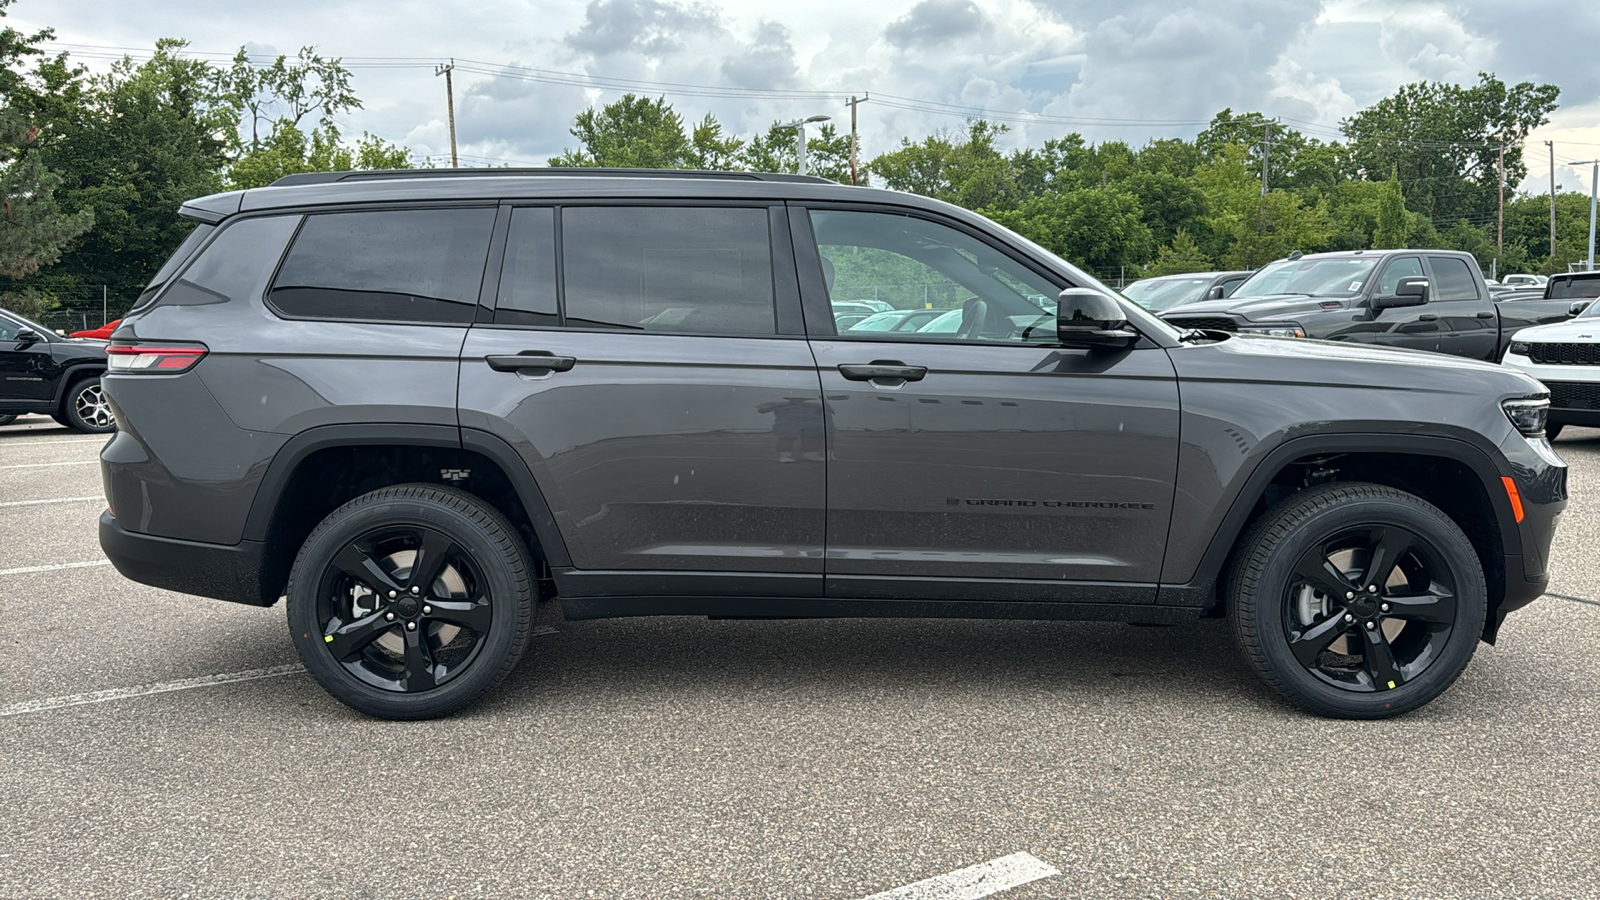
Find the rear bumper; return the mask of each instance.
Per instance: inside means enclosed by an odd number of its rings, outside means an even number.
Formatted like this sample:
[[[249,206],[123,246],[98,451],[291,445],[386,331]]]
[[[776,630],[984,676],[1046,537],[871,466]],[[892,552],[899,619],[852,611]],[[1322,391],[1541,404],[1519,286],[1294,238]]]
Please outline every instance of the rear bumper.
[[[135,533],[122,528],[108,510],[100,516],[99,537],[102,549],[117,570],[131,580],[163,589],[249,605],[272,606],[278,598],[262,596],[261,563],[264,543],[244,540],[235,545],[218,545]]]

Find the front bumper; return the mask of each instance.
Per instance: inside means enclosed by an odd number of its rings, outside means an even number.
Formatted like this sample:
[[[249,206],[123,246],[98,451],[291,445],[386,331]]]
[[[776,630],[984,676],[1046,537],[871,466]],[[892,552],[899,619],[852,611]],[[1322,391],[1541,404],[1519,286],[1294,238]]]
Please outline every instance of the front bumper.
[[[141,534],[123,529],[108,509],[100,516],[99,537],[102,549],[119,573],[134,581],[172,591],[257,606],[272,606],[278,596],[264,596],[261,568],[264,543],[244,540],[235,545],[219,545]]]
[[[1600,365],[1545,365],[1534,363],[1529,357],[1508,352],[1502,363],[1523,372],[1544,384],[1551,393],[1551,405],[1548,421],[1554,425],[1573,425],[1600,427]]]

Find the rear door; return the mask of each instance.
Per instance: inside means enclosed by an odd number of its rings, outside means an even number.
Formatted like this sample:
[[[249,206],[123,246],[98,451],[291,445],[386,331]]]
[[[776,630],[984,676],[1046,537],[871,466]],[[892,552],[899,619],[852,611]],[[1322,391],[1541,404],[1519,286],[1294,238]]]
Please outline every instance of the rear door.
[[[677,204],[521,206],[502,209],[503,258],[491,257],[493,309],[468,335],[461,361],[461,426],[500,436],[522,455],[550,506],[576,570],[593,574],[773,573],[760,590],[769,595],[819,595],[822,569],[824,470],[821,392],[814,361],[804,337],[787,228],[782,206]],[[697,592],[750,593],[749,579],[699,579]],[[649,593],[673,593],[685,578],[650,580]]]

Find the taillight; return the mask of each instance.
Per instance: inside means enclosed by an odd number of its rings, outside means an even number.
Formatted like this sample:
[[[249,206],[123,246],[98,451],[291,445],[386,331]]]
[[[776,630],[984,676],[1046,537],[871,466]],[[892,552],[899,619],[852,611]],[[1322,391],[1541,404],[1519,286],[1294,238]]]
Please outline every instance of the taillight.
[[[110,371],[120,373],[174,374],[189,370],[201,360],[208,352],[205,346],[197,344],[143,344],[127,342],[113,342],[106,349]]]

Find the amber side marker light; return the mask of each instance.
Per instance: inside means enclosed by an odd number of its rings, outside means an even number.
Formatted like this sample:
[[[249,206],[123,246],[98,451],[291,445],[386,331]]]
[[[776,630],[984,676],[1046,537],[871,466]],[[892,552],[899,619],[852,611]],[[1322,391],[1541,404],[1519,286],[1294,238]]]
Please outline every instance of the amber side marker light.
[[[1514,513],[1515,522],[1520,523],[1524,517],[1524,510],[1519,493],[1513,478],[1503,475],[1502,480]]]

